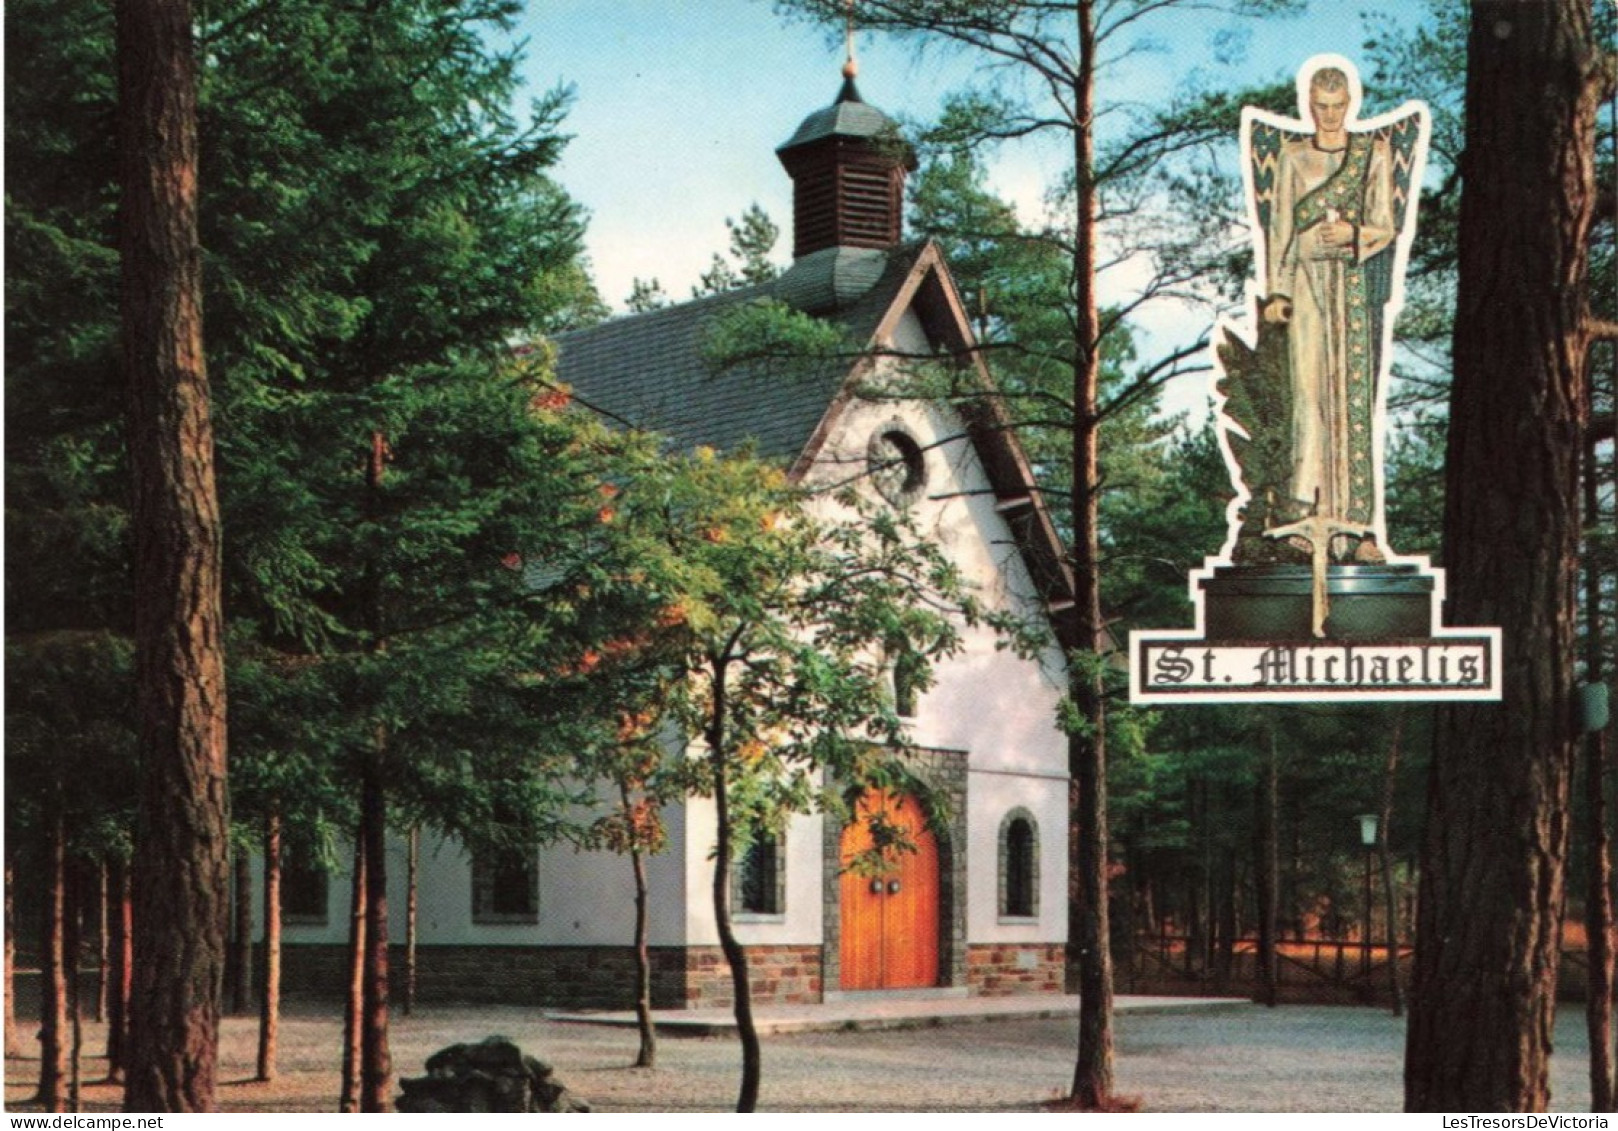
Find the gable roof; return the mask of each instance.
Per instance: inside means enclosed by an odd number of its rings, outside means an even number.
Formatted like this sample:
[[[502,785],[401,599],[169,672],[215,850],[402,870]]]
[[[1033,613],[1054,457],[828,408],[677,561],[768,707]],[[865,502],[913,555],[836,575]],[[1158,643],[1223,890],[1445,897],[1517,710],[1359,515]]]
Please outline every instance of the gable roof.
[[[799,260],[784,275],[765,283],[606,322],[557,336],[557,375],[583,405],[629,427],[660,432],[680,447],[734,450],[750,442],[758,456],[788,466],[794,479],[807,469],[847,403],[857,396],[859,381],[873,357],[890,347],[900,318],[913,309],[942,356],[969,358],[985,396],[967,399],[960,409],[969,436],[1035,585],[1044,597],[1059,640],[1071,640],[1074,584],[1063,547],[975,343],[956,288],[937,244],[927,241],[883,251],[834,247]],[[759,365],[739,366],[715,375],[704,358],[705,333],[717,318],[752,301],[778,300],[840,326],[866,356],[792,364],[789,373]]]
[[[640,314],[618,318],[557,336],[557,377],[587,405],[635,428],[661,432],[681,447],[709,446],[733,451],[751,440],[759,457],[791,465],[804,450],[850,373],[850,361],[833,357],[821,363],[792,365],[789,375],[763,365],[738,366],[714,374],[704,357],[705,334],[716,319],[753,301],[775,300],[825,316],[862,347],[870,343],[921,251],[920,245],[889,253],[869,252],[863,263],[869,278],[858,296],[839,307],[835,293],[835,263],[826,262],[820,287],[791,271],[771,281]],[[831,289],[817,300],[801,291]]]

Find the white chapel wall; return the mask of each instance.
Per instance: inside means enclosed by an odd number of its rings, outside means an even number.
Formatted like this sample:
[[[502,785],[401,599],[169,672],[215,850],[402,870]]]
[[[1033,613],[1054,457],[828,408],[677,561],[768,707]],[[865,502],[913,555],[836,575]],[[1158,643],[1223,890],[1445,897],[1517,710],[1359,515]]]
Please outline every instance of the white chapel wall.
[[[470,854],[458,841],[425,831],[419,844],[418,925],[420,945],[552,946],[629,945],[633,942],[634,890],[630,859],[610,852],[581,852],[564,843],[536,848],[539,893],[537,922],[493,924],[473,922]],[[651,946],[684,943],[682,905],[684,901],[684,814],[678,806],[664,811],[670,840],[665,851],[647,858]],[[285,923],[283,936],[288,943],[341,944],[347,940],[352,870],[348,845],[340,845],[337,864],[329,875],[325,923]],[[407,848],[403,838],[392,837],[388,852],[390,941],[404,942],[407,892]],[[255,930],[262,936],[261,866],[254,866]]]
[[[998,647],[997,635],[985,626],[965,629],[962,650],[936,665],[933,686],[921,696],[911,736],[916,746],[968,752],[969,773],[967,816],[967,935],[970,942],[1059,942],[1066,938],[1067,746],[1056,725],[1057,706],[1066,688],[1061,652],[1053,645],[1035,662]],[[865,468],[870,437],[889,423],[900,422],[924,449],[928,476],[924,496],[912,506],[919,530],[937,541],[989,607],[1041,616],[1041,603],[983,468],[958,416],[944,405],[872,399],[852,402],[845,410],[807,481],[823,484],[845,481]],[[1032,920],[1008,920],[999,914],[999,834],[1005,815],[1018,808],[1027,810],[1038,826],[1039,914]],[[915,313],[906,312],[896,330],[894,346],[901,354],[926,353],[929,345]]]
[[[737,938],[745,945],[818,945],[824,938],[822,896],[822,817],[817,814],[799,814],[790,819],[785,838],[786,886],[784,908],[780,915],[749,915],[733,910],[732,918]],[[713,857],[717,836],[717,811],[711,798],[689,798],[685,805],[687,836],[684,866],[687,899],[684,920],[685,937],[689,945],[719,945],[717,929],[712,909]]]
[[[922,695],[911,738],[920,747],[968,752],[969,762],[967,818],[967,934],[970,942],[1058,942],[1065,938],[1066,836],[1066,742],[1054,725],[1064,677],[1060,652],[1052,647],[1037,663],[999,648],[992,630],[965,629],[962,651],[937,665],[934,686]],[[985,602],[996,608],[1037,612],[1039,600],[960,419],[949,409],[933,404],[856,400],[846,408],[807,482],[827,484],[863,474],[871,434],[886,423],[901,421],[927,453],[928,482],[914,512],[922,532],[938,540]],[[539,849],[539,917],[535,924],[490,925],[473,923],[469,858],[455,842],[424,835],[421,856],[421,945],[625,945],[632,939],[633,889],[629,861],[610,853],[579,853],[562,844]],[[712,800],[696,798],[667,810],[671,840],[665,852],[648,859],[652,900],[652,945],[716,945],[711,896],[715,818]],[[786,901],[782,915],[739,917],[737,934],[746,945],[818,944],[823,938],[823,819],[817,814],[794,817],[786,837]],[[1009,921],[999,914],[999,834],[1005,815],[1020,807],[1036,818],[1039,836],[1039,912],[1034,921]],[[341,943],[347,935],[348,876],[342,868],[331,876],[325,925],[288,925],[287,941]],[[389,846],[391,937],[403,941],[406,857],[402,840]],[[899,351],[925,352],[925,332],[913,313],[905,314],[894,341]]]

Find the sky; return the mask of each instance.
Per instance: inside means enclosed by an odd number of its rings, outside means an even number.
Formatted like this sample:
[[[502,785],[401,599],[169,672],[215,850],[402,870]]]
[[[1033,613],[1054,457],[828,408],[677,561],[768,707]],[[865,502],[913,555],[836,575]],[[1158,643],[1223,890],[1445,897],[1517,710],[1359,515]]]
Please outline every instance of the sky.
[[[635,277],[658,277],[672,297],[685,298],[713,253],[728,246],[724,222],[757,201],[785,229],[790,221],[790,183],[773,153],[806,115],[832,101],[841,85],[842,36],[778,17],[770,0],[531,0],[516,32],[528,41],[524,79],[533,94],[568,85],[575,95],[564,128],[572,136],[556,176],[590,214],[588,249],[604,299],[619,308]],[[1309,55],[1333,50],[1357,59],[1364,34],[1360,12],[1410,15],[1410,0],[1312,0],[1306,16],[1252,21],[1185,11],[1143,22],[1148,42],[1107,76],[1111,101],[1128,100],[1174,88],[1194,72],[1225,74],[1234,80],[1288,77]],[[885,35],[855,33],[863,99],[897,118],[926,119],[936,112],[944,95],[973,78],[972,60],[936,50],[919,59],[910,46]],[[993,185],[1031,220],[1059,156],[1024,146],[1003,149],[991,172]],[[1236,62],[1219,42],[1234,32],[1248,41]]]
[[[525,81],[534,95],[565,85],[574,93],[564,130],[573,136],[554,174],[589,214],[587,249],[600,292],[611,307],[621,310],[635,278],[656,278],[675,301],[686,298],[714,253],[729,246],[725,221],[758,202],[784,230],[777,248],[783,267],[790,254],[791,184],[773,152],[809,113],[832,102],[841,86],[842,33],[786,20],[765,0],[529,0],[515,34],[526,40]],[[1366,9],[1374,20],[1415,18],[1412,0],[1309,0],[1306,15],[1245,21],[1188,9],[1161,13],[1141,23],[1143,34],[1122,44],[1132,51],[1103,74],[1110,103],[1151,100],[1201,74],[1234,82],[1288,78],[1309,56],[1329,50],[1362,61]],[[855,32],[863,99],[899,119],[926,120],[935,115],[945,95],[975,78],[972,58],[936,49],[918,57],[913,45],[884,35]],[[1002,147],[990,164],[991,186],[1030,222],[1038,218],[1044,187],[1063,166],[1060,148],[1024,144]],[[1206,312],[1197,327],[1170,324],[1185,313],[1167,310],[1144,333],[1184,341],[1207,330]],[[1235,136],[1230,138],[1231,162],[1239,160]]]

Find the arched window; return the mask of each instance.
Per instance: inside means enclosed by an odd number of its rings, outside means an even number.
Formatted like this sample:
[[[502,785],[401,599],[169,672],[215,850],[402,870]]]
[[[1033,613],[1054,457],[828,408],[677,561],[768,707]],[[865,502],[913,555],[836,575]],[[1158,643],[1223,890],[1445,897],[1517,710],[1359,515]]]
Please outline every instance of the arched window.
[[[1018,808],[1008,813],[1001,826],[999,842],[1000,917],[1010,919],[1035,918],[1038,914],[1039,872],[1037,822],[1026,809]]]

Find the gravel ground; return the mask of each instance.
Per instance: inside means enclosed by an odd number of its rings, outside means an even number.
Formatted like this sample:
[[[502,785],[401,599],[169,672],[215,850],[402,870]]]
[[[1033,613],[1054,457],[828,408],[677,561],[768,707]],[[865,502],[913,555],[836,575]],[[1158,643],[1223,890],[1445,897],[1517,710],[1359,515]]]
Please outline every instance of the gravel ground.
[[[1147,1112],[1396,1112],[1401,1106],[1403,1022],[1375,1009],[1319,1006],[1239,1006],[1208,1011],[1118,1016],[1118,1089],[1140,1097]],[[1072,1068],[1073,1020],[988,1022],[909,1030],[782,1035],[764,1039],[763,1111],[1028,1111],[1061,1092]],[[427,1055],[448,1044],[501,1032],[552,1065],[567,1085],[602,1111],[722,1111],[733,1105],[739,1074],[739,1052],[732,1038],[662,1038],[657,1069],[630,1069],[636,1045],[633,1030],[547,1022],[527,1008],[428,1009],[394,1020],[391,1045],[397,1073],[418,1074]],[[340,1023],[331,1014],[297,1006],[283,1022],[279,1080],[268,1085],[250,1081],[257,1029],[249,1019],[226,1019],[221,1050],[221,1107],[238,1111],[331,1111],[336,1099]],[[1569,1006],[1559,1013],[1552,1082],[1555,1111],[1589,1110],[1582,1009]],[[38,1072],[37,1059],[8,1059],[4,1092],[8,1110],[26,1110]],[[86,1086],[84,1110],[115,1110],[121,1093],[103,1084]],[[102,1048],[101,1026],[86,1025],[85,1048]],[[105,1061],[89,1059],[85,1077],[101,1077]]]

